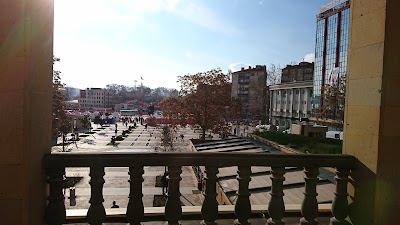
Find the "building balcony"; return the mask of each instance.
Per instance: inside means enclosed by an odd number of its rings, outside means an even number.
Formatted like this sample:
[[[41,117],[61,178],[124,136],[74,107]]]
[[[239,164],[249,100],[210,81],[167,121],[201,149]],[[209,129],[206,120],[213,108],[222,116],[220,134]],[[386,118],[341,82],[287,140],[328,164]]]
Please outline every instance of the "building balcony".
[[[217,219],[226,218],[236,219],[236,224],[249,224],[249,218],[266,218],[268,224],[283,224],[282,219],[293,216],[301,217],[299,220],[300,224],[316,224],[316,217],[331,217],[331,224],[346,224],[345,219],[348,215],[347,187],[351,170],[355,167],[356,160],[353,156],[345,155],[320,155],[306,154],[292,155],[253,153],[96,153],[55,153],[45,155],[44,162],[50,190],[46,212],[46,222],[50,225],[78,222],[91,224],[114,223],[122,223],[139,224],[145,221],[168,221],[168,224],[177,224],[184,220],[202,220],[206,224],[215,224]],[[90,168],[90,182],[91,189],[90,206],[88,210],[81,210],[81,215],[70,216],[70,212],[65,209],[63,190],[63,179],[66,168],[83,167]],[[128,198],[128,204],[126,209],[111,209],[106,210],[104,206],[103,189],[105,171],[106,167],[128,167],[130,192]],[[167,201],[165,207],[145,208],[142,199],[143,194],[142,185],[145,166],[167,166],[169,172]],[[182,166],[201,166],[205,168],[205,185],[204,200],[201,206],[181,206],[180,197],[180,185]],[[270,192],[271,198],[268,205],[251,205],[249,198],[250,194],[249,185],[252,166],[262,166],[271,167],[271,176],[272,184]],[[216,198],[217,194],[218,179],[217,175],[220,167],[238,166],[237,177],[238,185],[237,198],[234,206],[227,206],[219,205]],[[285,167],[297,167],[304,168],[305,190],[301,206],[284,204],[283,183],[285,179]],[[316,188],[318,181],[319,167],[331,167],[336,168],[336,186],[335,197],[332,204],[318,205]],[[332,210],[327,211],[327,206]]]

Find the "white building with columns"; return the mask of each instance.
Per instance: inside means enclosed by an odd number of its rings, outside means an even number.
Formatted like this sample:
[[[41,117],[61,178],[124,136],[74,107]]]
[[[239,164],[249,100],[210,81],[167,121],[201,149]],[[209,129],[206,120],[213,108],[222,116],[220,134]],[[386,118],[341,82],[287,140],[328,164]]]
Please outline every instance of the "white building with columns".
[[[298,123],[302,120],[307,119],[311,116],[311,105],[313,85],[313,81],[303,81],[301,82],[297,82],[285,83],[274,85],[269,86],[270,98],[270,123],[274,125],[282,126],[289,129],[292,123]]]

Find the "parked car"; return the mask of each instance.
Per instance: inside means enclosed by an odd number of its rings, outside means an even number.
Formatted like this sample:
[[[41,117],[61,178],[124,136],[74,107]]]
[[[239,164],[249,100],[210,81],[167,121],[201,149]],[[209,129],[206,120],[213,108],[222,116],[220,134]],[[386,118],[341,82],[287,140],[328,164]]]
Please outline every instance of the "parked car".
[[[284,130],[283,133],[290,134],[291,134],[291,133],[290,129],[286,129],[288,130]]]
[[[329,131],[327,132],[326,133],[326,138],[337,139],[343,140],[343,132],[341,131]]]

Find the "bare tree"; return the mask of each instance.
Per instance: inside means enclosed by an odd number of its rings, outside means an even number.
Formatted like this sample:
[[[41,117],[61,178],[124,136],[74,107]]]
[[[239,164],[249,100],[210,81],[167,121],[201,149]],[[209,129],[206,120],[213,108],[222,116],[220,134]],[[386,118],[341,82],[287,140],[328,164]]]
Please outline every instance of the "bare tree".
[[[277,84],[281,82],[282,69],[279,64],[277,65],[271,63],[267,69],[267,86]]]
[[[321,98],[322,100],[321,105],[319,109],[319,114],[318,119],[323,120],[328,120],[334,125],[338,125],[343,124],[344,118],[345,95],[346,87],[346,77],[347,76],[343,75],[338,79],[337,84],[332,85],[328,84],[322,87],[322,94]]]
[[[64,89],[64,93],[66,97],[67,100],[71,100],[78,99],[79,97],[79,90],[75,88],[69,86],[65,86]]]

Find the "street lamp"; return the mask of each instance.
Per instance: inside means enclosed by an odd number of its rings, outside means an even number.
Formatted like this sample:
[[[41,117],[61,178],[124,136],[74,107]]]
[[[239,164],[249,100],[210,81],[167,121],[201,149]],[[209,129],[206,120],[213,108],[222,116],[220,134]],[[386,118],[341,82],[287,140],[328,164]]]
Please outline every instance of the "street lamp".
[[[75,140],[78,140],[79,139],[77,125],[76,118],[74,118],[74,125],[73,129],[74,129]]]

